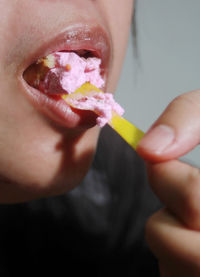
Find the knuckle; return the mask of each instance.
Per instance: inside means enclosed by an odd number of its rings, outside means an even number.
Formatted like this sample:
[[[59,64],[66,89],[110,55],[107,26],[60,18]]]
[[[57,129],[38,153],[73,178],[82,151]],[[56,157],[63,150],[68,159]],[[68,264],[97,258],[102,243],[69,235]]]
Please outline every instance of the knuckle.
[[[153,216],[151,216],[151,218],[150,216],[146,222],[145,227],[145,231],[146,237],[147,237],[151,236],[153,224],[154,224]]]
[[[200,89],[199,89],[197,90],[196,90],[182,94],[176,97],[171,103],[171,105],[177,104],[181,104],[180,103],[187,107],[187,106],[190,107],[192,106],[194,110],[195,106],[199,112],[200,104]]]
[[[154,245],[154,243],[156,235],[156,231],[154,223],[154,215],[149,218],[148,219],[145,225],[145,239],[152,252],[157,256],[156,253]]]
[[[150,216],[146,222],[145,227],[145,237],[148,244],[154,253],[155,249],[155,240],[156,242],[159,238],[159,230],[158,225],[159,227],[160,218],[162,214],[162,210],[159,211]]]
[[[190,273],[189,277],[190,276],[200,276],[200,254],[196,252],[198,251],[193,250],[190,256],[184,257],[183,261],[182,259],[182,264],[180,266],[184,269],[186,270],[184,271]]]
[[[163,176],[163,175],[165,171],[165,167],[164,169],[163,164],[157,163],[159,164],[148,164],[147,167],[148,178],[149,184],[153,191],[156,193],[160,186],[160,177]]]
[[[200,276],[200,255],[194,259],[193,263],[194,265],[193,266],[194,270],[194,274],[196,274],[193,276]]]
[[[168,213],[166,209],[164,209],[157,212],[150,217],[146,223],[145,229],[146,233],[146,239],[149,246],[151,250],[157,258],[158,260],[163,262],[167,267],[165,267],[166,272],[172,273],[169,276],[200,276],[200,250],[199,252],[200,242],[196,233],[186,228],[178,221],[172,216]],[[190,177],[196,181],[196,176]]]
[[[187,186],[183,194],[183,200],[184,214],[186,222],[191,227],[195,229],[200,229],[200,170],[197,168],[193,168],[189,174],[188,175],[186,183]]]

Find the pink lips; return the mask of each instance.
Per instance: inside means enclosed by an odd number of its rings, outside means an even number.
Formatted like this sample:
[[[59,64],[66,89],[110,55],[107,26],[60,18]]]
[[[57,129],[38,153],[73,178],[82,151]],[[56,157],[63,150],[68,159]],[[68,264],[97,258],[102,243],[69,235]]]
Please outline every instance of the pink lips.
[[[60,34],[52,40],[46,45],[41,46],[37,53],[34,54],[27,63],[25,67],[27,67],[32,63],[33,63],[40,58],[46,56],[52,52],[61,51],[67,51],[88,50],[92,52],[96,56],[100,58],[102,62],[101,69],[103,75],[105,80],[107,79],[108,75],[108,70],[110,62],[110,54],[111,50],[110,43],[107,32],[99,26],[92,27],[87,25],[76,24],[76,26],[68,27],[66,31]],[[90,112],[76,110],[67,105],[65,101],[55,96],[50,97],[41,93],[39,90],[35,89],[27,84],[22,76],[21,79],[22,83],[26,90],[26,94],[37,110],[41,112],[46,116],[56,123],[67,128],[72,129],[77,128],[75,129],[86,128],[91,127],[95,125],[96,116]]]

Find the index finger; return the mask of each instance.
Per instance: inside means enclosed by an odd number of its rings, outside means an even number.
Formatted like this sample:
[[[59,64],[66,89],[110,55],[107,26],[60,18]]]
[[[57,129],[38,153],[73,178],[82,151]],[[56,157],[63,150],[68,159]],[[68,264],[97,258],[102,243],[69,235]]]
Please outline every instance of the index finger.
[[[173,100],[162,114],[145,135],[138,145],[137,151],[144,159],[157,162],[172,159],[179,157],[183,155],[194,148],[199,142],[200,138],[200,89],[195,91],[189,92],[182,95]]]

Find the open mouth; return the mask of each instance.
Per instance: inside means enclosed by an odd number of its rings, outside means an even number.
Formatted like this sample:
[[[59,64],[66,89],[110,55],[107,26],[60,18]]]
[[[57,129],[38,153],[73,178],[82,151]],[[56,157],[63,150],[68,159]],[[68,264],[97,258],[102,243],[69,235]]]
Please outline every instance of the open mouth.
[[[54,95],[71,94],[74,92],[85,83],[88,82],[94,85],[99,89],[103,89],[105,82],[105,75],[101,66],[101,60],[96,53],[88,50],[82,49],[84,50],[70,51],[61,51],[52,53],[45,57],[41,58],[31,65],[24,71],[23,76],[24,80],[31,86],[41,92],[51,96]]]
[[[77,109],[71,105],[69,105],[63,100],[62,96],[65,95],[72,94],[85,83],[90,83],[94,85],[99,89],[103,89],[105,82],[105,76],[101,64],[101,60],[96,52],[83,49],[84,50],[68,51],[61,51],[52,53],[38,60],[27,68],[23,73],[23,77],[27,84],[39,94],[41,94],[46,103],[52,103],[53,111],[59,113],[65,111],[65,114],[71,110],[70,116],[74,113],[75,117],[70,117],[71,122],[79,115],[79,125],[86,127],[91,127],[95,125],[97,116],[96,114],[89,110],[85,110]]]
[[[96,116],[94,112],[77,109],[66,103],[62,96],[68,94],[73,94],[77,88],[81,87],[81,85],[88,82],[105,91],[108,74],[108,70],[110,62],[110,45],[107,37],[100,27],[90,28],[87,26],[82,27],[78,26],[73,28],[70,27],[68,31],[56,37],[50,44],[50,46],[46,46],[47,49],[39,50],[44,54],[36,53],[36,59],[32,58],[31,66],[30,63],[23,72],[21,80],[23,85],[26,89],[27,95],[34,105],[36,109],[49,117],[52,121],[70,129],[83,129],[96,125]]]
[[[112,94],[108,93],[104,93],[100,90],[104,87],[104,81],[101,75],[101,60],[88,51],[72,52],[60,51],[62,52],[56,52],[51,54],[46,57],[40,59],[29,67],[24,73],[24,78],[29,85],[50,97],[54,97],[54,100],[64,99],[70,107],[83,113],[81,114],[84,119],[83,112],[88,113],[92,112],[97,115],[96,122],[100,127],[102,127],[111,120],[113,112],[115,112],[122,115],[123,111],[119,104],[115,102]]]

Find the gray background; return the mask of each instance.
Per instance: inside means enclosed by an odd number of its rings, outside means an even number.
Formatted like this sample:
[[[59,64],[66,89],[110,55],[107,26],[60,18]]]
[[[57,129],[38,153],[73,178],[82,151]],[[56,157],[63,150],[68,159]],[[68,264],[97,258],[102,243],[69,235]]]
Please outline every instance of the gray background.
[[[148,129],[171,100],[180,94],[200,87],[200,0],[138,0],[136,10],[137,38],[137,52],[134,46],[132,35],[130,35],[126,58],[116,94],[116,99],[126,110],[124,117],[145,131]],[[200,166],[200,150],[198,147],[182,159],[195,165]]]

